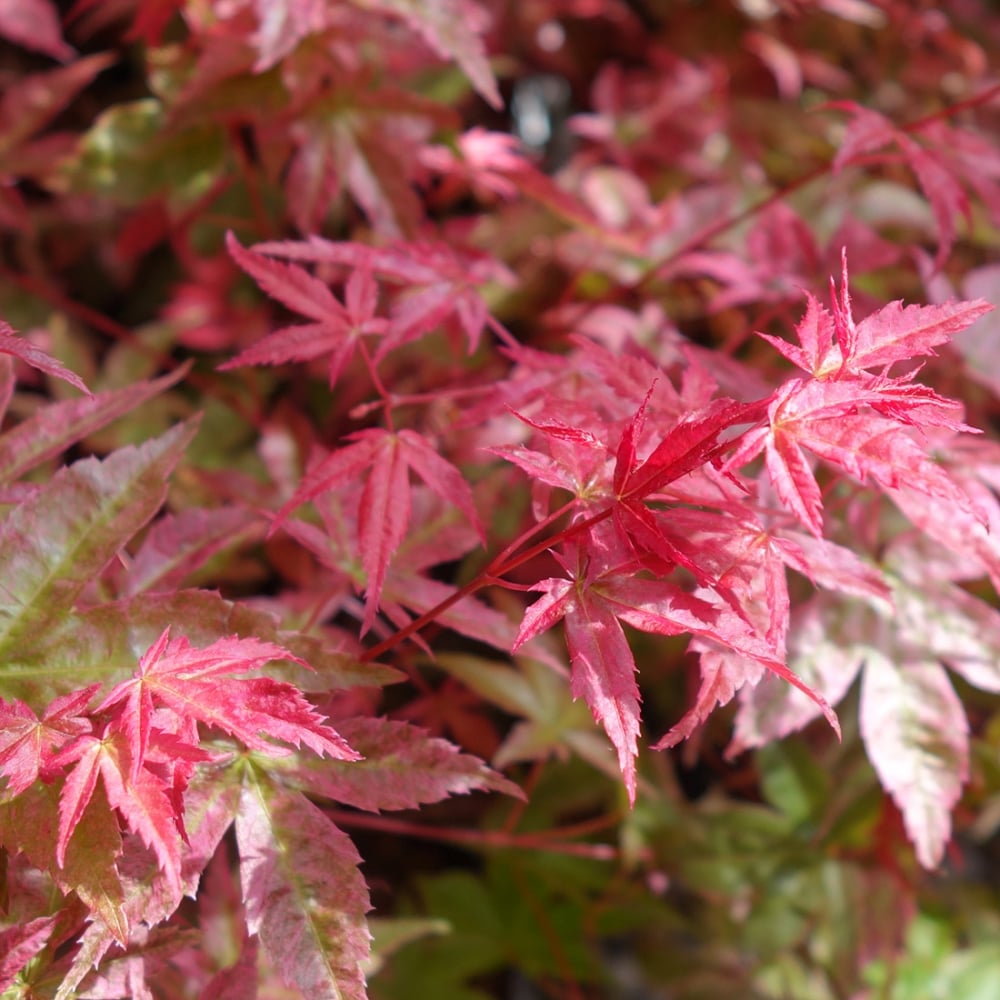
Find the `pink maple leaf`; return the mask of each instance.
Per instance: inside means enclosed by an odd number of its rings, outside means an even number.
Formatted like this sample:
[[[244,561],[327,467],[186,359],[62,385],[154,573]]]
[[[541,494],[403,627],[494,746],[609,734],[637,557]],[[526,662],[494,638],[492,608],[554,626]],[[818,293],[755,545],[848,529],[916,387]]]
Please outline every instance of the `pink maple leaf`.
[[[64,866],[69,842],[95,792],[98,776],[102,781],[109,805],[120,812],[126,824],[155,854],[172,888],[179,893],[181,885],[181,814],[167,784],[146,767],[135,769],[127,738],[108,724],[100,734],[87,734],[77,738],[56,755],[53,765],[76,764],[67,776],[60,795],[59,814],[59,832],[56,845],[56,859],[60,867]]]
[[[35,347],[22,337],[18,337],[8,324],[0,320],[0,352],[17,358],[31,366],[53,376],[61,379],[73,385],[89,396],[91,392],[78,376],[44,351]]]
[[[533,171],[531,164],[524,156],[517,138],[507,133],[490,132],[477,125],[455,139],[456,151],[447,146],[426,146],[420,152],[420,162],[431,170],[444,175],[441,187],[435,190],[433,196],[436,202],[448,203],[459,198],[469,187],[477,196],[492,195],[511,200],[519,194],[518,182],[522,175]]]
[[[806,315],[797,328],[800,347],[766,336],[788,359],[814,376],[810,379],[790,378],[767,403],[768,425],[751,429],[740,441],[725,468],[736,469],[764,450],[767,468],[779,498],[818,538],[822,533],[822,498],[805,449],[863,481],[867,476],[888,490],[904,484],[955,503],[961,510],[981,518],[970,498],[948,474],[929,458],[913,429],[940,426],[956,431],[971,430],[959,420],[960,406],[912,382],[912,374],[892,379],[883,372],[895,362],[930,353],[991,308],[985,301],[918,307],[892,303],[857,324],[852,314],[845,254],[840,295],[834,294],[832,314],[809,297]],[[884,369],[878,376],[866,371],[874,366]]]
[[[230,232],[227,236],[227,246],[235,261],[254,278],[263,290],[283,304],[315,322],[286,327],[273,332],[219,367],[224,370],[250,365],[274,365],[294,361],[307,361],[328,355],[328,377],[331,389],[365,336],[382,337],[391,329],[388,319],[377,317],[378,290],[370,269],[363,264],[347,280],[344,305],[339,302],[326,284],[297,265],[280,263],[242,247]]]
[[[248,678],[231,675],[253,672],[275,658],[303,662],[280,646],[251,638],[227,637],[202,648],[192,647],[184,636],[171,641],[168,627],[141,658],[135,676],[114,686],[97,710],[103,711],[121,704],[115,728],[127,736],[132,758],[132,775],[137,775],[145,760],[155,720],[162,709],[168,709],[178,721],[178,726],[190,727],[195,720],[234,736],[249,748],[273,755],[285,753],[274,740],[295,746],[306,745],[315,752],[340,759],[357,759],[357,755],[324,721],[294,686],[265,677]]]
[[[57,750],[70,739],[90,730],[91,722],[81,714],[100,685],[95,684],[53,700],[40,720],[31,708],[23,702],[15,701],[9,704],[0,699],[0,774],[7,776],[7,789],[10,794],[17,795],[29,788],[41,775],[45,775]]]
[[[490,318],[487,306],[479,289],[491,281],[510,287],[516,283],[515,276],[505,265],[481,251],[441,242],[394,243],[382,248],[374,248],[360,243],[328,241],[311,235],[306,241],[272,241],[255,245],[255,251],[292,260],[331,263],[350,267],[369,266],[374,273],[404,288],[404,293],[394,307],[392,335],[386,337],[380,346],[376,360],[403,343],[419,338],[445,323],[455,322],[465,335],[470,353],[476,350],[484,325],[491,325],[499,334],[502,330]]]
[[[431,48],[442,57],[455,60],[483,99],[495,109],[500,109],[503,104],[494,75],[487,59],[482,37],[489,25],[491,19],[485,8],[472,0],[364,0],[359,6],[370,7],[401,18],[415,31],[419,33]]]
[[[840,379],[859,376],[867,369],[885,367],[923,355],[935,355],[935,348],[949,341],[994,307],[982,298],[965,302],[948,302],[926,306],[905,306],[897,299],[859,322],[855,322],[851,302],[846,251],[842,251],[841,285],[839,295],[831,277],[832,312],[826,309],[808,292],[806,315],[796,327],[800,348],[767,334],[758,334],[800,368],[821,379]]]
[[[352,434],[353,443],[335,451],[310,471],[294,495],[279,511],[271,528],[272,533],[293,509],[329,490],[368,473],[358,506],[358,541],[362,561],[367,576],[365,630],[373,623],[388,565],[405,534],[410,520],[410,490],[409,469],[413,470],[437,495],[458,507],[482,538],[483,532],[469,485],[454,466],[440,455],[423,436],[407,428],[396,432],[373,428]]]
[[[595,717],[604,727],[615,748],[630,801],[634,801],[637,780],[635,760],[639,730],[639,691],[635,676],[635,662],[620,620],[642,631],[665,635],[692,633],[757,660],[800,687],[806,687],[779,662],[776,650],[754,635],[748,625],[728,608],[684,591],[668,581],[645,579],[636,575],[635,560],[628,557],[614,539],[600,536],[591,537],[586,557],[577,549],[575,570],[568,559],[561,559],[570,577],[545,579],[533,587],[544,595],[527,609],[513,649],[564,620],[572,671],[571,690],[574,698],[583,696]],[[805,689],[820,701],[836,729],[836,719],[824,700]],[[616,552],[624,561],[606,558]]]
[[[834,102],[830,106],[847,111],[853,116],[833,163],[834,171],[838,172],[849,164],[877,154],[876,158],[888,161],[894,158],[890,154],[877,152],[894,145],[913,173],[930,206],[938,230],[939,242],[936,264],[940,268],[950,252],[956,237],[956,219],[961,215],[971,222],[971,208],[968,197],[959,180],[964,179],[973,187],[984,193],[983,177],[976,177],[975,167],[954,155],[948,146],[962,146],[952,135],[962,133],[934,122],[929,129],[922,126],[899,127],[878,112],[851,102]],[[994,203],[996,196],[994,183],[991,192]],[[916,136],[925,141],[918,142]]]

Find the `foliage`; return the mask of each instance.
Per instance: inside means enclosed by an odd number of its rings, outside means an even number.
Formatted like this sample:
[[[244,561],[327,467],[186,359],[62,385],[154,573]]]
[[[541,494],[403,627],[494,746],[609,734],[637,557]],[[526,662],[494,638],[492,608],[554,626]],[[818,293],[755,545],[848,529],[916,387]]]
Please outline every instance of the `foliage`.
[[[50,0],[0,4],[0,231],[0,931],[0,992],[5,997],[381,998],[627,995],[639,988],[679,997],[890,998],[973,995],[997,976],[998,899],[988,873],[1000,802],[1000,446],[997,442],[1000,156],[999,21],[984,0],[787,2],[307,0],[80,0],[64,16]]]

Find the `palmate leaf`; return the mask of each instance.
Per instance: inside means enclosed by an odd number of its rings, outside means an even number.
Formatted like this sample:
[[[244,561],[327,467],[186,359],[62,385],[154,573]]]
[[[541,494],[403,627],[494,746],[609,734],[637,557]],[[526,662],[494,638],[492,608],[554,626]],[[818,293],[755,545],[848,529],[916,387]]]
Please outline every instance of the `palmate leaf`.
[[[194,644],[209,645],[221,635],[240,635],[278,644],[314,669],[289,661],[271,665],[269,675],[293,683],[301,691],[326,692],[364,685],[382,685],[402,679],[399,672],[379,663],[360,663],[355,655],[336,649],[317,637],[279,629],[273,614],[229,601],[214,592],[190,589],[164,593],[144,594],[70,613],[52,625],[3,677],[3,688],[8,698],[15,697],[37,704],[79,685],[94,682],[118,682],[132,675],[139,653],[151,645],[169,622],[183,622],[188,639]]]
[[[691,634],[743,656],[746,661],[742,679],[731,673],[729,684],[734,691],[744,681],[758,679],[760,664],[813,696],[836,731],[840,732],[836,718],[823,696],[812,691],[783,665],[780,651],[755,634],[747,623],[707,590],[700,596],[688,593],[669,581],[643,579],[637,575],[634,560],[602,569],[597,564],[596,548],[591,549],[581,568],[571,572],[569,579],[547,579],[534,586],[544,594],[526,610],[514,647],[515,651],[528,640],[564,620],[571,665],[571,690],[574,698],[582,696],[614,745],[630,801],[634,801],[637,779],[635,760],[639,730],[639,691],[634,658],[620,621],[642,631],[664,635]],[[671,745],[703,718],[707,703],[704,697],[673,734],[669,734],[659,746]]]
[[[69,739],[91,730],[90,722],[81,714],[99,687],[95,684],[75,691],[52,702],[40,718],[23,702],[15,700],[10,706],[0,698],[0,773],[7,778],[6,790],[12,795],[17,795],[29,788],[48,767],[54,751]]]
[[[308,746],[313,752],[345,760],[356,760],[359,756],[330,728],[294,686],[265,677],[234,676],[256,671],[272,660],[295,659],[285,648],[252,638],[226,637],[203,648],[192,647],[185,637],[169,640],[169,626],[141,658],[133,678],[117,684],[97,708],[98,712],[120,705],[115,726],[128,737],[133,778],[143,765],[155,714],[169,709],[186,727],[194,720],[233,736],[250,749],[275,755],[288,752],[272,741]]]
[[[341,81],[334,97],[322,89],[308,107],[300,109],[292,132],[297,149],[287,169],[286,188],[291,216],[303,234],[319,230],[333,199],[346,189],[371,221],[374,230],[386,236],[416,235],[423,216],[423,205],[413,189],[420,145],[432,134],[435,125],[446,128],[456,125],[454,113],[440,104],[427,99],[413,91],[394,88],[384,83],[376,89],[366,73],[349,82]]]
[[[96,970],[114,969],[114,957],[122,954],[118,946],[134,948],[135,972],[140,981],[147,968],[143,950],[149,941],[148,929],[170,917],[176,910],[185,895],[193,898],[197,893],[201,875],[233,821],[238,807],[240,782],[238,765],[198,769],[185,794],[185,826],[187,837],[183,852],[180,891],[173,885],[154,855],[133,836],[119,837],[117,819],[108,807],[100,785],[85,816],[84,825],[99,799],[104,805],[101,814],[107,817],[118,840],[118,847],[110,862],[93,859],[100,872],[89,872],[89,877],[114,875],[118,893],[118,911],[123,921],[120,929],[112,930],[103,919],[92,921],[80,938],[79,947],[56,993],[56,1000],[72,1000],[79,995],[78,986],[85,978],[92,982]],[[67,858],[67,870],[78,840],[93,836],[91,830],[80,828],[71,840]],[[60,886],[67,892],[73,889],[73,881],[67,878]],[[157,955],[150,956],[150,967],[156,968]]]
[[[460,752],[456,746],[446,740],[432,737],[425,731],[408,723],[380,718],[358,718],[338,721],[338,731],[363,758],[356,762],[321,761],[304,756],[295,761],[294,768],[284,774],[285,778],[308,792],[357,808],[372,811],[415,808],[422,804],[438,801],[449,796],[479,790],[492,790],[523,798],[519,787],[488,767],[476,757]]]
[[[8,324],[0,320],[0,352],[18,358],[22,361],[54,377],[59,378],[73,385],[85,394],[90,395],[90,391],[79,377],[47,353],[35,347],[22,337],[18,337]]]
[[[167,476],[194,434],[196,422],[186,422],[139,447],[122,448],[103,460],[87,458],[59,471],[40,491],[9,513],[0,527],[0,655],[6,663],[0,671],[0,684],[6,673],[17,675],[17,663],[24,657],[27,647],[45,637],[46,630],[68,613],[85,587],[92,582],[128,540],[155,515],[165,496]]]
[[[951,833],[951,814],[968,774],[968,722],[963,708],[940,663],[907,657],[901,648],[894,657],[868,653],[862,687],[861,731],[868,754],[882,784],[900,807],[908,834],[915,847],[918,860],[928,869],[939,865]]]
[[[489,25],[489,16],[483,8],[472,0],[351,0],[356,6],[381,11],[401,17],[442,57],[455,60],[483,98],[495,109],[501,109],[503,104],[495,78],[487,60],[481,35]]]
[[[934,348],[943,345],[995,307],[983,299],[926,305],[904,305],[899,299],[889,303],[859,322],[854,321],[849,288],[849,275],[845,250],[842,256],[841,285],[838,293],[831,279],[832,312],[823,307],[813,295],[807,293],[807,312],[795,329],[801,346],[792,345],[779,338],[764,334],[758,334],[800,368],[820,379],[836,379],[859,375],[867,369],[884,367],[923,355],[935,355]]]
[[[727,461],[726,469],[737,469],[763,450],[769,475],[779,498],[817,538],[822,537],[822,498],[806,450],[862,481],[869,477],[888,491],[904,485],[952,504],[965,514],[984,520],[967,493],[929,456],[926,444],[913,432],[922,428],[945,427],[957,432],[972,430],[960,422],[961,406],[912,381],[912,376],[889,378],[886,373],[895,362],[929,353],[993,308],[983,300],[921,307],[891,303],[856,324],[852,312],[845,253],[839,297],[834,288],[832,313],[809,297],[806,315],[796,328],[801,347],[765,335],[785,356],[814,377],[789,379],[767,403],[767,425],[749,430]],[[866,370],[874,366],[884,370],[876,376]]]
[[[347,283],[344,305],[335,297],[327,285],[295,264],[286,264],[247,250],[229,232],[226,244],[232,257],[268,294],[314,322],[278,329],[219,367],[224,370],[250,365],[275,365],[293,361],[306,361],[328,355],[328,378],[332,389],[364,336],[382,337],[391,326],[386,319],[377,317],[378,289],[370,270],[363,266],[353,272]]]
[[[996,150],[981,135],[943,121],[935,121],[936,115],[914,127],[900,127],[878,112],[847,100],[828,105],[853,115],[833,162],[834,173],[838,173],[847,165],[875,160],[894,161],[896,156],[879,151],[894,145],[911,170],[930,206],[938,231],[939,245],[935,263],[939,269],[955,244],[957,218],[964,217],[971,226],[972,217],[971,206],[963,184],[967,185],[995,212],[997,196],[996,176],[997,170]]]
[[[29,922],[0,931],[0,993],[7,990],[14,982],[17,975],[31,959],[43,949],[52,933],[56,922],[56,917],[39,917]]]
[[[301,793],[276,786],[262,776],[248,772],[235,821],[243,896],[249,931],[258,935],[269,957],[286,982],[311,1000],[366,1000],[362,964],[370,952],[370,935],[364,918],[369,906],[368,892],[358,866],[361,860],[350,839]]]
[[[177,382],[188,372],[190,366],[184,365],[173,372],[156,380],[133,383],[125,387],[89,395],[85,398],[51,403],[0,436],[0,487],[11,483],[76,442],[120,417]]]
[[[67,847],[94,795],[99,776],[110,807],[117,809],[130,829],[141,837],[144,844],[153,850],[172,887],[180,895],[181,828],[175,814],[176,804],[166,783],[149,769],[132,767],[135,756],[121,734],[116,734],[109,726],[98,735],[85,735],[78,738],[56,756],[56,765],[75,764],[65,780],[60,797],[59,835],[56,844],[56,860],[61,868],[65,861]]]
[[[995,666],[1000,646],[1000,616],[993,608],[953,584],[912,584],[892,575],[892,605],[880,598],[869,599],[867,607],[856,601],[837,606],[823,594],[796,612],[791,631],[789,665],[801,677],[836,705],[861,673],[861,733],[867,753],[883,787],[897,803],[920,863],[929,869],[939,865],[951,832],[951,814],[968,773],[968,720],[942,665],[942,661],[983,690],[1000,691],[1000,677]],[[729,755],[771,742],[807,725],[819,712],[797,691],[764,683],[743,691]]]
[[[141,658],[134,677],[115,686],[95,711],[110,719],[99,732],[80,733],[48,762],[53,771],[72,764],[61,790],[56,860],[61,867],[70,841],[100,781],[110,805],[154,853],[173,893],[179,900],[182,888],[183,795],[195,765],[212,758],[200,745],[197,722],[222,731],[260,753],[275,756],[290,752],[273,740],[343,759],[357,759],[357,755],[322,719],[294,686],[265,677],[232,677],[255,670],[271,660],[291,657],[285,649],[253,639],[223,638],[204,648],[194,648],[183,638],[170,641],[168,628]]]
[[[446,322],[457,324],[465,334],[470,354],[475,350],[490,311],[480,289],[491,282],[512,288],[517,282],[515,275],[497,259],[475,248],[436,241],[394,242],[382,248],[355,242],[333,242],[317,236],[310,236],[304,241],[269,241],[253,245],[253,251],[290,260],[332,264],[352,268],[370,268],[375,275],[406,290],[392,312],[392,337],[387,335],[380,347],[379,358],[401,344],[422,336]]]
[[[426,438],[409,428],[394,432],[383,429],[370,429],[351,434],[352,443],[335,451],[310,470],[293,496],[279,511],[271,528],[272,533],[296,507],[348,481],[367,475],[357,508],[359,554],[366,573],[366,602],[363,628],[366,632],[373,624],[389,563],[404,537],[411,518],[411,493],[409,473],[410,468],[441,498],[457,506],[482,537],[483,533],[469,484],[455,467],[436,452]]]

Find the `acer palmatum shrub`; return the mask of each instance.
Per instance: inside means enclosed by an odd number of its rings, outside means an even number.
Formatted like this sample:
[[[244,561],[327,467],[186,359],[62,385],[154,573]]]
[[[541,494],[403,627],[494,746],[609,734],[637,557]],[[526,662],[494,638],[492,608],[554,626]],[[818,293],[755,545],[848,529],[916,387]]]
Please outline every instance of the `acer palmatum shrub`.
[[[1000,798],[999,447],[993,435],[1000,382],[997,247],[1000,243],[1000,19],[986,2],[551,0],[130,2],[0,3],[0,430],[0,989],[5,997],[240,997],[431,998],[739,995],[820,1000],[970,996],[1000,975],[996,886],[988,877]]]

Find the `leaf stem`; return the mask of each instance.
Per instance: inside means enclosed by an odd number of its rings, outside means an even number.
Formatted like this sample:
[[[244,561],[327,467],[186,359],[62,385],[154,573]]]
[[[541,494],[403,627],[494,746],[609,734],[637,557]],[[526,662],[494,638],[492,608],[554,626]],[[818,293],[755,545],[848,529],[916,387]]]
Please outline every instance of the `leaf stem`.
[[[507,848],[545,851],[605,861],[613,860],[619,856],[619,849],[611,844],[579,842],[565,839],[577,835],[576,826],[526,833],[514,833],[498,830],[478,830],[450,827],[434,827],[380,815],[372,815],[341,809],[325,810],[331,820],[339,826],[373,830],[477,847]],[[613,826],[621,817],[615,816],[600,817],[600,823],[588,823],[585,832]]]
[[[364,652],[360,657],[362,662],[371,662],[435,620],[445,611],[464,598],[492,583],[502,583],[502,577],[554,545],[607,518],[611,513],[611,506],[551,536],[547,536],[522,552],[518,552],[531,537],[546,529],[571,511],[578,504],[575,498],[526,531],[496,556],[481,573],[473,579],[390,636]]]

